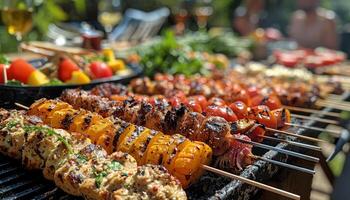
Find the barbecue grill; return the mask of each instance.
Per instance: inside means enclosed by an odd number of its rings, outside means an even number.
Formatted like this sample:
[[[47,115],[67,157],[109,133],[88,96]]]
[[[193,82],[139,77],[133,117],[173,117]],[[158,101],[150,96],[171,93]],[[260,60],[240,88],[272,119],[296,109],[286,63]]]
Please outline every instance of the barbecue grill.
[[[55,186],[52,182],[45,180],[39,172],[30,172],[20,167],[20,163],[13,161],[11,158],[0,156],[0,198],[3,199],[81,199],[66,194]],[[187,190],[187,192],[189,199],[249,199],[259,194],[259,190],[256,188],[247,184],[243,184],[239,181],[233,180],[220,176],[215,175],[211,173],[207,173],[201,177],[200,181]],[[275,165],[259,160],[254,163],[253,165],[249,166],[242,171],[241,176],[263,182],[269,180],[278,172],[279,168]],[[272,151],[267,152],[256,148],[253,148],[255,155],[263,155],[263,157],[279,161],[287,162],[288,158],[286,155]],[[283,143],[278,143],[269,142],[270,145],[274,144],[279,148],[305,153],[305,149],[300,148]],[[314,135],[318,132],[309,130],[307,132],[303,129],[289,128],[288,131],[306,135]],[[306,125],[323,127],[324,124],[310,120],[305,123]],[[350,96],[348,93],[343,93],[343,100],[348,99]],[[333,108],[325,108],[324,111],[331,111]],[[298,123],[296,119],[294,123]]]

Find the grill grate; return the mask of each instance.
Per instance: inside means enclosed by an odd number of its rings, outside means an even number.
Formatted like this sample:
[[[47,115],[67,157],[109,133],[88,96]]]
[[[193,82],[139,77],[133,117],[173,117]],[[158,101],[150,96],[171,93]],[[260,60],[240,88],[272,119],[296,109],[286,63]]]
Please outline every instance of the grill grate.
[[[65,199],[80,199],[66,194],[55,186],[53,182],[48,181],[44,179],[40,172],[35,171],[31,172],[20,167],[19,163],[1,155],[0,156],[0,199],[5,200],[26,200],[31,199],[35,200],[54,199],[64,200]]]
[[[56,187],[54,183],[44,179],[41,172],[30,172],[20,167],[20,163],[15,161],[10,158],[0,155],[0,200],[26,200],[31,199],[38,200],[51,199],[64,200],[83,199],[68,195]],[[253,197],[258,192],[257,188],[242,183],[238,181],[232,180],[207,173],[201,177],[201,180],[195,185],[188,189],[187,193],[190,200],[193,199],[197,200],[202,199],[248,199]],[[267,180],[277,173],[278,167],[267,163],[263,161],[257,161],[257,162],[245,169],[240,175],[247,178],[252,178],[261,181]],[[257,151],[257,149],[253,149],[255,155],[263,155],[278,161],[285,161],[288,159],[285,155],[270,151]],[[276,145],[280,148],[299,150],[299,148],[292,148],[285,144],[270,143]],[[310,121],[305,125],[316,125],[314,121]],[[350,96],[348,93],[344,94],[344,99]],[[304,131],[299,129],[297,132],[301,133]],[[331,110],[329,107],[325,110]],[[311,133],[311,130],[306,133]],[[294,130],[290,129],[290,131],[296,131]]]

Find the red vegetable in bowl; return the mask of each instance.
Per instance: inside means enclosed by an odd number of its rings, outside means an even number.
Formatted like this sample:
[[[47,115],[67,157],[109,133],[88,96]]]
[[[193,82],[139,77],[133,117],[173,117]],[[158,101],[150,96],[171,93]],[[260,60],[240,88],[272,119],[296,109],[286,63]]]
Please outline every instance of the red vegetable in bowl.
[[[75,71],[79,71],[80,69],[72,60],[65,58],[63,58],[60,62],[58,68],[58,77],[61,81],[65,82],[71,79],[72,77],[72,73]]]
[[[106,63],[98,61],[92,61],[89,67],[91,72],[92,77],[95,79],[101,78],[105,78],[113,76],[113,72],[112,70]]]

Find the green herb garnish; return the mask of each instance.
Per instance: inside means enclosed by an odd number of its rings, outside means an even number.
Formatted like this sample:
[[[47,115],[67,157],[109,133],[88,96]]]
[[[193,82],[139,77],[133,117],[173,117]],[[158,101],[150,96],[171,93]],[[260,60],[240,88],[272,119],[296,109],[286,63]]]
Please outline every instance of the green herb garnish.
[[[77,154],[77,159],[79,163],[83,164],[87,162],[88,158],[85,156],[81,154]]]
[[[112,161],[108,166],[108,168],[114,171],[119,170],[123,167],[122,166],[119,162],[115,161]]]
[[[6,125],[6,128],[9,129],[11,129],[19,124],[19,121],[17,120],[13,120],[9,121]]]
[[[36,126],[28,125],[29,126],[24,126],[24,130],[27,132],[34,132],[39,131],[45,133],[50,136],[55,135],[58,139],[60,141],[67,147],[68,151],[70,154],[74,152],[73,151],[72,148],[67,139],[56,132],[52,129],[45,127],[40,126]]]
[[[96,178],[95,176],[95,184],[97,188],[100,188],[103,178],[107,176],[107,172],[106,171],[102,171],[102,172],[96,174],[95,172],[95,174]]]

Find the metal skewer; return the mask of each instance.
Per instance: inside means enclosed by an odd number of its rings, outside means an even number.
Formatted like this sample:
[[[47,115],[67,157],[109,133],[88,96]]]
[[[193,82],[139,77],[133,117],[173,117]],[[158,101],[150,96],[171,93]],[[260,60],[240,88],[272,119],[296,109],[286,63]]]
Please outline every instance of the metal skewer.
[[[342,105],[334,103],[321,100],[318,100],[316,103],[317,106],[327,107],[341,110],[345,111],[349,111],[350,113],[350,105]]]
[[[297,114],[291,114],[292,117],[303,119],[312,120],[316,121],[330,124],[337,125],[339,124],[339,122],[335,120],[325,119],[317,117],[306,116]]]
[[[258,188],[260,188],[277,194],[296,200],[300,200],[300,196],[283,190],[277,188],[261,183],[236,175],[226,172],[222,170],[217,169],[207,165],[202,165],[202,168],[206,170],[223,176],[231,178],[237,180],[241,181],[241,182],[249,184]]]
[[[322,151],[321,147],[313,145],[306,144],[298,142],[292,141],[291,141],[284,139],[273,137],[268,136],[264,135],[266,136],[261,136],[262,138],[267,139],[273,141],[275,141],[285,143],[296,146],[312,150],[317,151]]]
[[[258,160],[262,160],[266,162],[267,162],[284,167],[295,170],[306,173],[313,175],[315,174],[315,171],[313,170],[302,167],[297,166],[293,165],[278,161],[262,157],[262,156],[251,155],[252,158]]]
[[[250,144],[257,147],[269,150],[277,151],[277,152],[292,156],[306,160],[313,162],[319,162],[319,160],[318,158],[306,155],[296,152],[291,151],[284,149],[279,148],[277,147],[271,146],[264,144],[256,142],[251,141],[247,141],[243,139],[237,138],[234,139],[240,142]]]
[[[322,132],[326,132],[329,133],[336,134],[336,135],[338,138],[341,132],[336,130],[322,128],[316,127],[312,127],[304,125],[291,123],[286,123],[284,124],[294,126],[296,127],[308,129]]]
[[[297,107],[287,106],[283,106],[283,107],[292,111],[292,110],[297,111],[308,113],[311,113],[325,116],[338,117],[338,118],[340,117],[340,113],[333,112],[320,110],[311,109],[307,108]]]
[[[286,131],[275,129],[270,128],[266,127],[266,130],[273,132],[287,135],[295,137],[302,139],[308,140],[314,142],[328,142],[320,139],[315,138],[302,135],[301,135],[294,133],[293,133]]]

